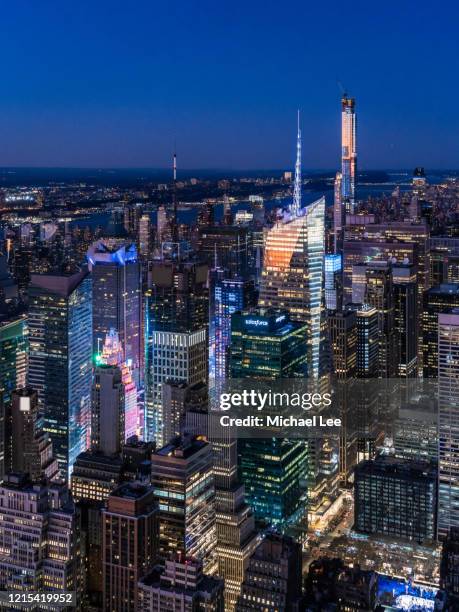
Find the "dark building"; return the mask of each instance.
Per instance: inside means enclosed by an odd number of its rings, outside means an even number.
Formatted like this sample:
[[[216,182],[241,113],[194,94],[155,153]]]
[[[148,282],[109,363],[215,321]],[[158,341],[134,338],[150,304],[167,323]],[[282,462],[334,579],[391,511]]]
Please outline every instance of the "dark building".
[[[354,528],[361,533],[375,534],[421,542],[432,542],[436,539],[437,506],[437,469],[430,463],[399,459],[388,456],[380,456],[373,460],[360,462],[355,469],[354,499],[355,507]]]
[[[453,527],[444,541],[443,545],[440,572],[440,587],[446,591],[453,604],[458,607],[452,609],[459,609],[459,528]]]
[[[107,507],[102,510],[102,554],[103,608],[104,612],[119,610],[126,612],[137,612],[139,608],[138,588],[139,580],[151,571],[157,562],[158,532],[158,521],[157,510],[152,487],[127,482],[114,490],[108,498]]]
[[[408,264],[401,266],[393,266],[394,315],[395,335],[395,354],[397,365],[396,375],[405,378],[412,378],[417,376],[418,370],[417,366],[418,346],[418,302],[417,271],[413,265]]]
[[[250,270],[250,264],[252,256],[252,247],[251,234],[247,227],[237,226],[224,225],[220,226],[208,226],[199,228],[198,251],[206,260],[209,266],[213,266],[215,259],[215,254],[218,253],[218,265],[228,270],[232,276],[237,276],[248,277]]]
[[[424,367],[423,372],[424,377],[429,377],[436,378],[438,375],[438,315],[441,313],[448,313],[454,308],[459,308],[459,284],[451,283],[444,283],[428,289],[424,295],[424,306],[422,315],[423,329],[423,362]]]
[[[179,555],[166,561],[164,566],[158,566],[147,576],[139,582],[139,599],[141,612],[169,612],[173,610],[177,612],[224,612],[224,581],[216,577],[204,574],[202,562]]]
[[[279,612],[292,612],[301,599],[302,593],[302,564],[301,546],[288,537],[272,533],[268,533],[258,546],[250,559],[245,578],[242,584],[241,595],[236,605],[235,612],[246,612],[254,610],[275,610]]]

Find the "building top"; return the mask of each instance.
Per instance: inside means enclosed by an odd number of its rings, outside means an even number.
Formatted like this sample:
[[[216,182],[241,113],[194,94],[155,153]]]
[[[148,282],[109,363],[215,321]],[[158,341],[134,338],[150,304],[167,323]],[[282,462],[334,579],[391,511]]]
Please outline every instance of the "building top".
[[[291,321],[288,311],[260,308],[252,309],[234,313],[232,317],[232,324],[233,328],[253,335],[262,336],[267,335],[281,337],[294,330],[302,327],[302,323]]]
[[[134,263],[138,260],[136,245],[124,239],[110,238],[106,238],[96,242],[88,248],[87,257],[89,264],[91,270],[94,265],[114,265],[123,266],[129,263]]]
[[[88,272],[87,268],[82,268],[80,271],[58,274],[32,274],[30,286],[52,293],[66,298],[69,297],[82,281],[88,276]]]
[[[455,295],[459,296],[459,283],[441,283],[441,284],[434,286],[427,290],[428,295],[435,295],[448,294]]]
[[[367,473],[384,475],[404,480],[421,479],[425,479],[435,481],[437,480],[437,471],[436,466],[429,462],[423,461],[415,461],[411,459],[402,459],[387,455],[380,455],[373,460],[365,460],[359,463],[356,467],[356,474],[363,473]]]
[[[208,444],[205,440],[192,436],[177,436],[153,455],[153,461],[156,454],[161,457],[170,456],[177,458],[186,459],[190,457],[202,449],[208,446]]]

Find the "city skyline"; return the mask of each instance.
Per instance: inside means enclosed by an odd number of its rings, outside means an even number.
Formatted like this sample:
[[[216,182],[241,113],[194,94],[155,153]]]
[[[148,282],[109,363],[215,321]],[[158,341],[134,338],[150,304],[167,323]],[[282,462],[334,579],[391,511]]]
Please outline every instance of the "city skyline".
[[[457,88],[451,76],[457,71],[457,44],[453,29],[456,6],[446,6],[448,20],[421,1],[415,8],[390,4],[372,10],[358,2],[343,13],[334,2],[326,7],[304,6],[296,2],[280,17],[275,3],[252,3],[232,15],[228,7],[218,7],[206,2],[196,7],[183,2],[161,8],[140,2],[134,14],[122,10],[122,6],[100,2],[88,13],[84,3],[78,7],[61,7],[57,13],[50,2],[25,8],[19,4],[5,9],[1,44],[5,58],[4,89],[0,106],[0,128],[5,146],[0,156],[0,166],[123,167],[168,167],[175,140],[181,168],[219,168],[234,169],[291,167],[294,156],[292,140],[297,108],[302,109],[304,166],[311,169],[337,167],[340,151],[335,135],[339,124],[339,102],[344,89],[359,102],[359,167],[369,169],[423,166],[439,169],[459,168],[459,157],[454,136],[459,125],[455,107]]]

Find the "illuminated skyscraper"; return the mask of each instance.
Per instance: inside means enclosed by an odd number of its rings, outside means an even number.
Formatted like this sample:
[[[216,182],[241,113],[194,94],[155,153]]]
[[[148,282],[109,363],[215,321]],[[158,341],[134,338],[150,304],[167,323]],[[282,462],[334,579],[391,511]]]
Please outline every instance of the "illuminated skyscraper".
[[[323,346],[324,333],[323,283],[325,198],[323,197],[299,211],[298,217],[286,213],[267,233],[265,246],[264,263],[261,280],[259,306],[273,309],[288,310],[291,320],[305,322],[308,327],[308,376],[318,377],[320,373],[319,366],[321,350]]]
[[[33,484],[25,474],[15,474],[8,475],[0,487],[0,539],[2,543],[2,553],[0,561],[0,589],[14,591],[33,591],[41,593],[52,592],[77,591],[77,610],[81,593],[80,574],[80,554],[79,517],[64,485]]]
[[[169,441],[164,438],[162,392],[162,383],[172,380],[195,384],[201,382],[207,383],[208,371],[208,300],[207,277],[208,269],[206,265],[190,261],[163,260],[154,261],[151,272],[152,287],[148,291],[146,296],[145,315],[146,352],[145,363],[146,400],[145,419],[145,440],[156,440],[159,447]]]
[[[193,437],[178,437],[152,455],[152,484],[159,507],[159,553],[162,560],[168,559],[171,553],[180,553],[203,560],[204,569],[210,570],[215,564],[215,490],[212,466],[212,452],[210,444],[203,440]]]
[[[0,320],[0,396],[2,396],[4,404],[10,401],[12,392],[15,388],[23,388],[26,384],[28,344],[28,330],[27,317],[24,315],[15,315]]]
[[[141,379],[140,367],[142,362],[141,355],[141,270],[135,245],[120,239],[105,239],[93,245],[88,252],[88,259],[92,273],[93,295],[93,349],[95,353],[99,353],[107,335],[113,329],[117,332],[124,352],[124,359],[132,368],[134,379],[137,385]]]
[[[91,446],[93,450],[98,450],[107,455],[114,455],[120,452],[121,446],[124,441],[124,426],[125,412],[124,401],[125,397],[120,368],[114,365],[100,365],[95,368],[92,392],[92,407]]]
[[[119,339],[118,333],[113,329],[106,335],[102,350],[96,357],[96,363],[116,366],[121,371],[121,379],[124,389],[124,415],[123,419],[124,423],[123,441],[134,435],[141,436],[143,431],[144,420],[143,413],[140,409],[138,403],[138,398],[137,387],[133,379],[132,368],[129,363],[124,358],[123,348]]]
[[[357,157],[356,152],[356,128],[355,99],[351,98],[344,94],[342,98],[342,152],[341,157],[342,161],[341,180],[341,192],[342,198],[341,205],[345,208],[345,212],[354,212],[355,198],[356,166]]]
[[[69,478],[75,458],[90,446],[90,419],[92,372],[92,301],[91,278],[85,270],[66,275],[32,275],[29,291],[29,328],[30,336],[29,371],[29,385],[38,391],[39,404],[44,416],[44,430],[50,434],[54,453],[64,476]]]
[[[459,309],[455,308],[448,314],[438,313],[438,393],[439,461],[438,521],[438,537],[445,538],[452,527],[459,527]]]
[[[152,245],[151,232],[151,222],[149,214],[143,214],[139,221],[139,254],[144,260],[148,258],[151,254]]]

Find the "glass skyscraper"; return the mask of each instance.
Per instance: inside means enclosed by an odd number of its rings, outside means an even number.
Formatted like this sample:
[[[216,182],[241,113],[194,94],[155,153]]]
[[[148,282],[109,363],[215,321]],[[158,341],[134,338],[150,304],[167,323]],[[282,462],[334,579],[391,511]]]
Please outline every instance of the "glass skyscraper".
[[[53,444],[53,449],[64,477],[69,478],[76,457],[90,446],[90,419],[92,372],[92,300],[91,279],[86,269],[67,275],[32,275],[29,291],[29,326],[30,336],[29,385],[38,391],[39,402],[44,414],[44,430],[50,434]]]
[[[292,320],[305,322],[308,327],[308,377],[318,377],[321,350],[325,333],[324,319],[323,292],[324,241],[325,231],[324,223],[325,207],[325,198],[323,197],[308,206],[299,210],[298,217],[287,214],[268,231],[266,238],[264,260],[260,289],[259,306],[287,310]]]

